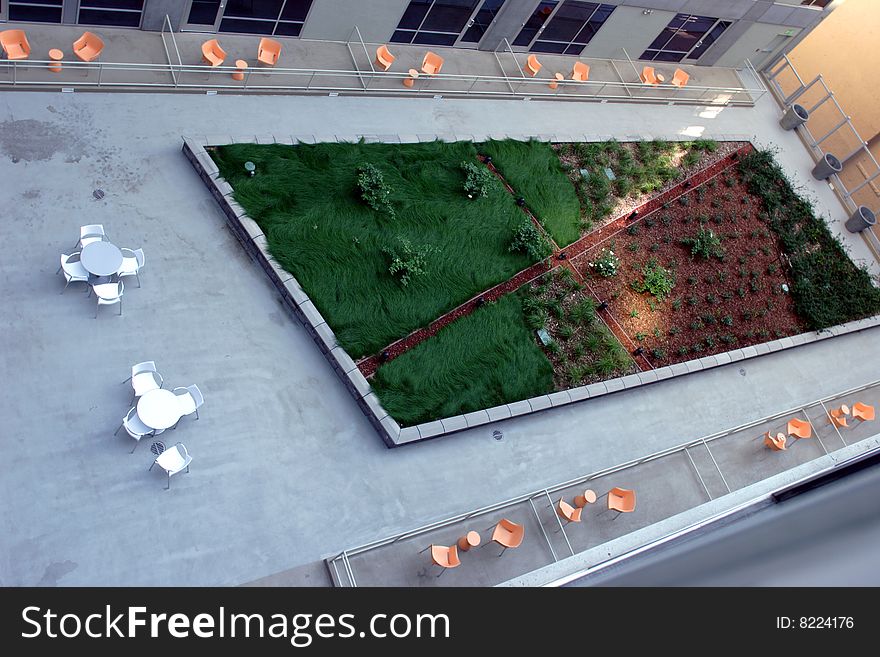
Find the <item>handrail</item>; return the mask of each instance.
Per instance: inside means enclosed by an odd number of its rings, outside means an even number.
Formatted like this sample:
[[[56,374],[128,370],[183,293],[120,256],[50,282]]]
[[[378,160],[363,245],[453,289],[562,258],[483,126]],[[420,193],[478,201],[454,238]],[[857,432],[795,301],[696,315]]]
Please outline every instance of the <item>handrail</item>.
[[[858,386],[800,405],[705,436],[635,459],[527,493],[490,505],[459,514],[443,520],[427,524],[411,530],[367,543],[357,547],[347,549],[340,553],[326,559],[330,563],[343,558],[347,564],[350,557],[438,529],[529,501],[534,511],[533,500],[540,496],[551,497],[555,492],[581,485],[598,478],[603,477],[677,453],[685,452],[692,447],[703,444],[709,450],[708,444],[719,439],[795,413],[804,413],[810,421],[805,409],[815,406],[823,406],[827,402],[857,393],[880,385],[880,379]],[[710,456],[720,474],[720,469],[710,451]],[[722,473],[722,479],[726,488],[731,491]],[[823,443],[823,450],[827,451]],[[551,545],[551,550],[556,557]]]
[[[171,35],[173,45],[177,55],[178,65],[182,66],[182,60],[171,23],[168,14],[165,14],[161,31],[160,32],[165,52],[169,65],[173,65],[165,38],[165,32],[166,24]],[[172,68],[170,72],[176,88],[178,83],[178,79],[176,71]]]

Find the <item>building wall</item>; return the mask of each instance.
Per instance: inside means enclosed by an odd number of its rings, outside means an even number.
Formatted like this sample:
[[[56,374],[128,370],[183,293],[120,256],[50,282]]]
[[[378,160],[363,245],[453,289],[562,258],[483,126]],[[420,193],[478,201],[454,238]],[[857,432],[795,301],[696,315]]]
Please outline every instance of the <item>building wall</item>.
[[[745,59],[749,59],[758,68],[763,60],[772,54],[763,50],[775,40],[778,35],[786,35],[793,38],[800,32],[800,28],[794,28],[784,25],[776,25],[764,23],[751,23],[739,37],[713,64],[719,66],[738,67],[742,65]]]
[[[582,57],[611,58],[623,58],[621,47],[625,47],[631,59],[638,58],[641,54],[674,17],[676,12],[654,10],[651,14],[645,15],[641,7],[618,6],[582,53]]]
[[[356,2],[349,0],[314,0],[301,33],[301,38],[333,40],[346,40],[355,24],[365,41],[383,43],[388,41],[409,3],[409,0],[363,0]]]

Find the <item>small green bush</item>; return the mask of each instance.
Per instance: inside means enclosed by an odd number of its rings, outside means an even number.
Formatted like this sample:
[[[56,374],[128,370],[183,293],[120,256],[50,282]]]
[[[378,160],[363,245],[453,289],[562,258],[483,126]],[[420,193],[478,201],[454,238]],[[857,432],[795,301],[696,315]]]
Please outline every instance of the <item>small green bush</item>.
[[[465,161],[461,163],[461,167],[465,174],[465,180],[463,186],[465,193],[471,198],[483,198],[487,196],[491,187],[495,182],[495,177],[489,169],[474,162]]]
[[[661,301],[667,297],[675,286],[675,277],[673,272],[659,265],[656,260],[652,258],[642,269],[642,280],[632,281],[631,286],[634,291],[642,293],[649,293]]]
[[[721,245],[721,238],[710,229],[702,228],[692,237],[682,239],[680,243],[690,247],[692,256],[697,256],[703,259],[708,259],[714,257],[721,259],[724,253],[723,247]]]
[[[388,270],[391,275],[397,277],[402,286],[407,286],[413,278],[423,275],[427,272],[427,257],[433,250],[430,246],[424,246],[419,249],[414,248],[406,238],[398,238],[398,244],[381,249],[390,257]]]
[[[389,199],[391,191],[385,182],[382,172],[372,164],[366,163],[357,168],[357,183],[362,198],[367,205],[377,212],[386,212],[394,219],[395,213]]]
[[[617,275],[620,262],[619,257],[615,255],[613,251],[606,247],[602,249],[599,257],[594,261],[590,263],[590,267],[595,273],[604,278],[609,278]]]
[[[535,260],[541,260],[552,254],[552,247],[547,239],[536,227],[529,219],[524,219],[519,225],[509,246],[509,251],[514,252],[521,252],[526,254]]]

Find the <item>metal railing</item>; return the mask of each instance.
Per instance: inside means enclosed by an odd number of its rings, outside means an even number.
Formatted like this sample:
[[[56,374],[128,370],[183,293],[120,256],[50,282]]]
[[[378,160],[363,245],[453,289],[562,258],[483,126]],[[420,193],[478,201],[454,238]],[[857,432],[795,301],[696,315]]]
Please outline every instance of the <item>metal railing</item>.
[[[689,451],[698,446],[707,451],[713,466],[728,493],[733,492],[710,448],[710,443],[797,414],[802,414],[810,423],[813,433],[826,456],[836,459],[819,437],[819,433],[806,409],[822,408],[823,417],[828,417],[827,403],[880,386],[880,379],[828,396],[730,428],[617,465],[518,496],[401,533],[345,550],[326,560],[336,576],[335,580],[339,586],[357,586],[356,576],[350,561],[352,557],[384,547],[398,542],[519,505],[528,503],[538,521],[554,562],[561,560],[544,529],[535,500],[552,501],[554,494],[567,489],[585,485],[594,480],[628,470],[662,458],[681,453],[686,455],[698,478],[709,501],[714,499]],[[557,522],[571,556],[576,554],[562,522]],[[844,446],[848,444],[838,427],[831,423]],[[676,534],[686,530],[676,530]],[[658,544],[665,539],[657,539]],[[753,504],[754,500],[744,504]]]
[[[400,95],[496,98],[577,100],[713,105],[752,106],[766,90],[747,86],[703,86],[692,84],[682,88],[666,85],[661,88],[643,85],[636,76],[634,81],[625,80],[613,59],[591,61],[610,63],[619,80],[561,81],[551,90],[548,79],[528,77],[523,73],[515,54],[507,43],[507,51],[516,63],[518,75],[507,75],[496,52],[500,74],[448,74],[420,75],[411,88],[402,83],[410,78],[408,72],[380,71],[373,66],[370,48],[378,44],[365,43],[356,25],[346,42],[353,68],[345,69],[250,67],[240,72],[236,66],[215,66],[183,63],[171,21],[166,15],[160,34],[166,61],[162,63],[116,62],[63,62],[62,71],[49,73],[50,60],[16,60],[5,63],[9,74],[0,78],[0,86],[24,87],[102,89],[209,91],[272,93],[330,93],[336,95]],[[362,52],[367,63],[359,62]]]
[[[785,108],[812,95],[813,102],[806,108],[810,118],[796,130],[817,162],[829,152],[828,143],[847,150],[842,156],[838,153],[833,153],[844,166],[842,173],[831,175],[832,187],[848,212],[855,212],[861,204],[880,215],[880,204],[876,201],[879,190],[874,183],[880,176],[880,164],[877,160],[826,82],[820,73],[806,84],[787,55],[783,55],[781,59],[765,70],[765,77],[775,98]],[[810,127],[811,121],[817,122],[817,112],[824,107],[832,114],[824,116],[825,133],[816,137]],[[875,257],[880,258],[880,240],[874,230],[866,230],[861,232],[874,252]],[[856,168],[862,176],[850,176]],[[854,183],[851,178],[864,178]],[[869,189],[873,196],[866,194]]]

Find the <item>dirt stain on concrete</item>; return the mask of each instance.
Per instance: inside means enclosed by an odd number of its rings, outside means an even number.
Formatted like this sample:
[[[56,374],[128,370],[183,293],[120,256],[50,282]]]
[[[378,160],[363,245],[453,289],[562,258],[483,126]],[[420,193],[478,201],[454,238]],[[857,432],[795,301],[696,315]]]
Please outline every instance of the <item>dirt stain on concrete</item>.
[[[49,160],[57,153],[61,152],[78,161],[82,151],[80,140],[54,123],[29,119],[3,121],[0,125],[0,150],[15,163],[22,161],[28,162]]]

